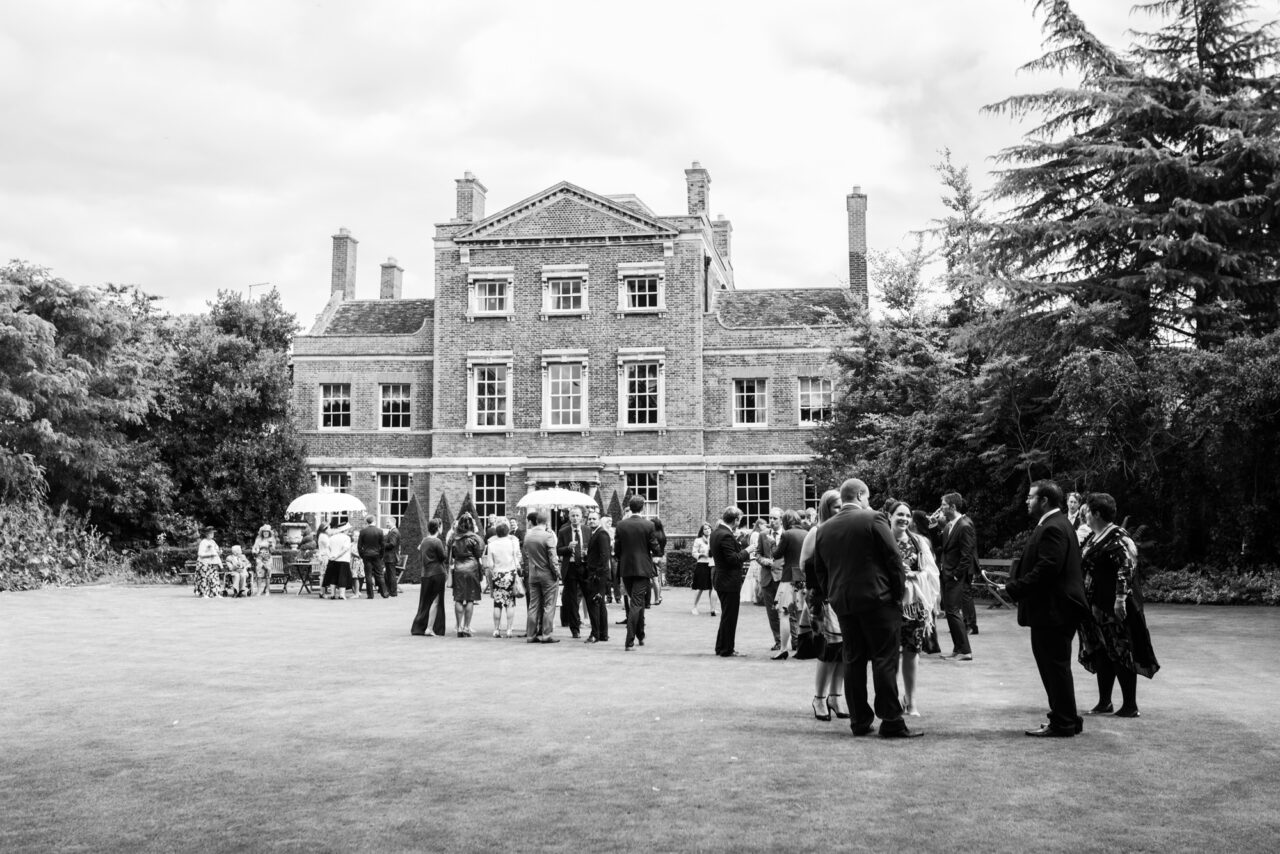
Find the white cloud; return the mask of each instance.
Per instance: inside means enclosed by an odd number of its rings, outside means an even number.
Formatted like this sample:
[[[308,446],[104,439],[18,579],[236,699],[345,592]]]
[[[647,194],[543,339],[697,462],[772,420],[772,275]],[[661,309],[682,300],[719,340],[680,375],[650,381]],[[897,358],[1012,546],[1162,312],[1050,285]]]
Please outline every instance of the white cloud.
[[[986,157],[1017,139],[1020,127],[978,112],[983,104],[1040,86],[1014,69],[1039,53],[1039,33],[1029,5],[999,0],[921,0],[896,4],[656,2],[639,9],[595,2],[366,3],[83,3],[8,2],[0,52],[0,98],[11,118],[0,140],[0,253],[43,264],[76,283],[130,282],[167,297],[172,310],[197,310],[220,289],[271,280],[306,324],[328,296],[330,235],[345,225],[360,239],[359,293],[376,294],[379,262],[394,254],[405,268],[406,296],[430,292],[433,224],[454,215],[454,179],[470,169],[488,186],[490,213],[564,179],[602,193],[635,192],[660,213],[684,212],[684,168],[696,158],[712,172],[712,210],[734,220],[734,258],[740,286],[828,284],[845,275],[845,195],[856,182],[869,194],[870,243],[889,249],[940,212],[933,164],[944,145],[985,184]],[[1076,5],[1106,39],[1116,39],[1128,21],[1112,0],[1089,0]]]

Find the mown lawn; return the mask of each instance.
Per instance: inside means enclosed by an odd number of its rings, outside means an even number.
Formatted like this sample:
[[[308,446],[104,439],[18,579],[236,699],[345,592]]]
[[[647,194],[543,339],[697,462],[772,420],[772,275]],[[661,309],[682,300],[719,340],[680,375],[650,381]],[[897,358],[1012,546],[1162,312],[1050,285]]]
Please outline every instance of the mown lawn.
[[[1083,737],[1045,742],[1021,735],[1043,719],[1044,702],[1025,633],[1007,612],[983,610],[972,664],[928,659],[921,664],[922,739],[902,743],[850,736],[845,722],[818,723],[811,717],[812,663],[768,661],[764,611],[744,605],[738,645],[750,657],[727,661],[711,656],[716,621],[689,614],[690,591],[674,590],[649,615],[649,644],[624,655],[620,625],[609,644],[537,646],[487,637],[488,611],[477,617],[475,639],[410,637],[417,588],[397,599],[341,603],[289,595],[249,600],[196,601],[183,587],[98,586],[0,595],[0,850],[7,851],[727,851],[1170,851],[1275,850],[1280,834],[1280,609],[1152,606],[1148,615],[1163,671],[1139,685],[1140,720],[1088,719]],[[1083,709],[1095,702],[1093,677],[1077,669],[1077,695]]]

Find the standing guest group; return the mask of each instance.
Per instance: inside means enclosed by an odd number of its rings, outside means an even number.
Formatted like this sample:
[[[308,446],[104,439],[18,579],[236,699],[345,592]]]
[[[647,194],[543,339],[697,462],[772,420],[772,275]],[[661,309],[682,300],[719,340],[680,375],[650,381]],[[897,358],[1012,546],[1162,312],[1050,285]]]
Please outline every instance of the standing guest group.
[[[906,721],[919,716],[918,663],[921,652],[937,651],[941,616],[952,650],[942,658],[961,663],[975,660],[971,637],[979,634],[971,587],[979,573],[976,531],[961,494],[946,492],[933,515],[913,510],[906,502],[890,497],[873,511],[867,483],[850,477],[805,513],[777,508],[749,529],[739,508],[727,507],[714,525],[704,522],[692,544],[695,617],[704,593],[710,615],[720,617],[712,651],[723,659],[743,658],[736,644],[741,601],[762,598],[774,642],[770,659],[809,658],[815,662],[812,713],[817,720],[848,720],[853,735],[907,740],[924,734]],[[514,638],[516,610],[525,610],[525,643],[556,644],[556,621],[588,645],[610,641],[609,603],[622,605],[626,653],[646,646],[646,610],[660,604],[667,541],[661,520],[647,517],[644,497],[631,496],[625,516],[616,526],[595,508],[574,510],[557,530],[546,510],[530,510],[523,532],[510,518],[489,517],[483,528],[465,511],[448,532],[433,518],[418,549],[424,574],[410,634],[430,637],[446,634],[445,598],[451,587],[456,636],[470,639],[475,608],[487,594],[492,602],[493,638]],[[1137,675],[1152,678],[1159,668],[1146,624],[1137,570],[1137,546],[1118,522],[1116,501],[1106,493],[1068,495],[1051,479],[1031,483],[1025,502],[1033,530],[1001,593],[1016,604],[1017,623],[1029,629],[1031,652],[1048,701],[1047,722],[1025,731],[1032,738],[1070,738],[1084,732],[1084,719],[1077,708],[1072,670],[1073,641],[1079,636],[1078,662],[1097,679],[1098,701],[1086,714],[1138,718]],[[324,596],[342,599],[363,580],[368,598],[395,596],[399,537],[393,523],[380,529],[371,515],[353,540],[348,525],[317,531],[317,553],[324,571]],[[235,546],[224,567],[211,527],[198,547],[197,595],[215,595],[218,573],[238,592],[246,582],[250,562]],[[270,556],[271,528],[265,525],[252,549],[258,558]],[[1122,699],[1116,708],[1112,694],[1118,682]]]

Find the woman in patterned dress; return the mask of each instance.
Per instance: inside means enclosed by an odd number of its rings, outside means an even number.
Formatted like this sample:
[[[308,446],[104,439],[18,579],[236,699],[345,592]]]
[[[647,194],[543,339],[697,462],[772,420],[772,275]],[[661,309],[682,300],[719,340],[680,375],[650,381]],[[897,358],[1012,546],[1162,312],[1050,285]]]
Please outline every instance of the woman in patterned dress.
[[[1089,714],[1112,714],[1112,688],[1119,681],[1122,693],[1122,706],[1113,713],[1118,717],[1139,717],[1136,695],[1136,675],[1152,678],[1159,669],[1145,620],[1137,576],[1137,548],[1129,534],[1114,523],[1117,514],[1115,499],[1107,493],[1092,493],[1084,499],[1081,511],[1091,531],[1082,546],[1082,567],[1087,601],[1091,612],[1081,626],[1079,660],[1085,669],[1096,674],[1099,690],[1099,701]]]
[[[906,591],[902,602],[903,620],[900,639],[902,660],[901,669],[904,688],[902,703],[906,715],[916,716],[920,714],[916,705],[916,679],[919,654],[939,607],[941,591],[939,571],[928,540],[912,530],[912,509],[904,502],[889,498],[883,510],[888,516],[906,571]]]
[[[214,538],[215,528],[210,526],[203,529],[202,536],[198,546],[197,561],[197,568],[194,591],[196,596],[202,598],[218,598],[220,585],[219,581],[222,562],[220,550]]]
[[[514,588],[522,554],[519,540],[511,534],[511,530],[506,521],[502,519],[496,526],[494,535],[488,541],[486,554],[493,560],[487,571],[487,586],[493,600],[494,637],[512,637],[515,609],[517,602]]]

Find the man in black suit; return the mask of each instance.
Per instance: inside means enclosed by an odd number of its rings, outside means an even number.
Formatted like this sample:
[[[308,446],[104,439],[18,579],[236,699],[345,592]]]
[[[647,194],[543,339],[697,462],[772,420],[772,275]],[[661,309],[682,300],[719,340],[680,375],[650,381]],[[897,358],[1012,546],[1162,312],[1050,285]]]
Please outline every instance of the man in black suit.
[[[973,660],[964,611],[964,597],[972,576],[977,571],[977,555],[976,534],[972,521],[964,514],[965,504],[960,494],[952,492],[942,496],[940,511],[946,521],[942,537],[939,566],[942,588],[942,608],[945,613],[952,642],[952,652],[944,658],[964,661]]]
[[[384,598],[388,597],[383,567],[384,533],[376,523],[375,517],[371,515],[366,517],[366,525],[359,533],[357,543],[357,551],[364,564],[367,598],[373,599],[375,583],[379,594]]]
[[[654,557],[660,553],[656,530],[652,522],[641,514],[645,506],[644,496],[633,495],[628,502],[629,514],[618,524],[614,533],[613,547],[619,575],[625,587],[628,606],[625,650],[630,651],[637,642],[643,647],[645,639],[645,606],[649,588],[649,579],[656,575]]]
[[[608,616],[606,606],[606,596],[611,584],[611,538],[601,524],[601,517],[598,510],[592,509],[589,513],[587,522],[590,533],[588,538],[581,587],[587,607],[591,631],[586,643],[603,642],[608,640]]]
[[[742,655],[735,650],[737,624],[740,607],[740,595],[745,576],[744,567],[749,557],[745,534],[739,535],[736,530],[743,513],[739,508],[732,506],[723,511],[722,518],[710,535],[709,548],[715,569],[714,587],[721,601],[721,613],[715,648],[716,655],[723,657],[737,657]]]
[[[888,738],[911,738],[924,734],[907,728],[897,690],[902,618],[902,601],[906,583],[905,570],[886,516],[868,509],[869,489],[860,479],[847,479],[840,488],[842,510],[817,529],[814,557],[815,603],[828,602],[838,618],[842,632],[846,698],[852,719],[851,724],[855,737],[871,734],[876,716],[881,717],[880,736]],[[867,664],[870,662],[875,695],[873,708],[868,704]]]
[[[398,581],[401,537],[394,517],[385,517],[384,522],[383,565],[386,587],[390,596],[394,597],[398,596]]]
[[[1073,638],[1088,608],[1081,571],[1081,553],[1075,533],[1062,509],[1064,493],[1054,481],[1042,480],[1032,484],[1026,501],[1029,515],[1038,522],[1004,590],[1017,605],[1018,624],[1030,628],[1032,650],[1049,702],[1049,723],[1025,734],[1040,737],[1070,737],[1082,732],[1083,722],[1077,711],[1071,667]]]
[[[582,597],[581,584],[585,567],[586,546],[588,533],[583,523],[582,510],[574,507],[570,512],[569,521],[560,527],[557,534],[557,553],[560,559],[562,571],[561,625],[568,627],[574,639],[580,638],[581,618],[580,605]]]

